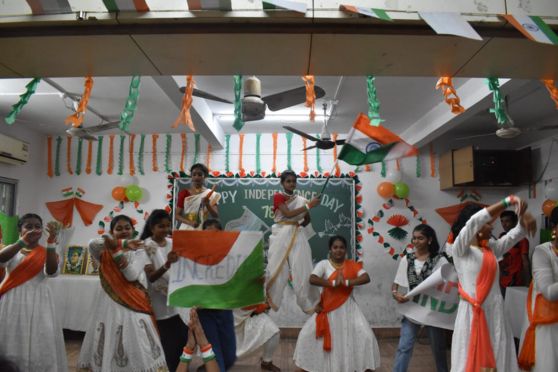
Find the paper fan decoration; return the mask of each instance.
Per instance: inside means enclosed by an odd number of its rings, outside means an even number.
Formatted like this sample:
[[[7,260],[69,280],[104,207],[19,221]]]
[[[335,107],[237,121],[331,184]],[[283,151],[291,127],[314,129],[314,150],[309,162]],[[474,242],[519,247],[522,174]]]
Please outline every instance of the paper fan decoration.
[[[402,230],[402,226],[406,226],[410,221],[404,216],[399,214],[393,214],[387,221],[388,224],[395,227],[388,231],[388,235],[394,239],[401,241],[405,240],[408,234],[408,232],[403,229]]]

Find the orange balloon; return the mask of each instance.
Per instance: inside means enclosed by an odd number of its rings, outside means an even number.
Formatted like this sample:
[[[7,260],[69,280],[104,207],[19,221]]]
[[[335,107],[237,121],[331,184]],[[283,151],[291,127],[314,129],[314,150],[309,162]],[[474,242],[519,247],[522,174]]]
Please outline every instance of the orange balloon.
[[[378,194],[382,197],[386,199],[392,197],[393,197],[395,191],[394,186],[394,184],[390,182],[383,182],[378,185],[377,190]]]
[[[117,201],[125,201],[126,198],[125,187],[119,186],[117,186],[113,188],[112,193],[112,197]]]
[[[556,207],[558,207],[558,203],[554,200],[547,199],[543,204],[542,207],[543,214],[547,217],[550,217],[552,210]]]

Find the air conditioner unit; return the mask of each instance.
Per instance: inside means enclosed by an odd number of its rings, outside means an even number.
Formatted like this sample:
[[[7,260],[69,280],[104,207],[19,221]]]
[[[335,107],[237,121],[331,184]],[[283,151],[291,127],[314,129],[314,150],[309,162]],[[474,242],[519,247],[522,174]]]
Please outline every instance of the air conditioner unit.
[[[29,156],[29,144],[20,140],[0,134],[0,162],[17,165],[21,165],[25,164],[28,160]]]

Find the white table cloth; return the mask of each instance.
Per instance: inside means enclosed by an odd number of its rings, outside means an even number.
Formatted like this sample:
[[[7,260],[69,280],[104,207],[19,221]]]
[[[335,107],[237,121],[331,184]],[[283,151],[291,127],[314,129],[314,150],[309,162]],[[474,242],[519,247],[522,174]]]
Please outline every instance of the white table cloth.
[[[520,339],[523,325],[527,320],[526,307],[526,303],[528,291],[528,287],[507,287],[504,305],[505,316],[509,323],[512,329],[513,337]]]

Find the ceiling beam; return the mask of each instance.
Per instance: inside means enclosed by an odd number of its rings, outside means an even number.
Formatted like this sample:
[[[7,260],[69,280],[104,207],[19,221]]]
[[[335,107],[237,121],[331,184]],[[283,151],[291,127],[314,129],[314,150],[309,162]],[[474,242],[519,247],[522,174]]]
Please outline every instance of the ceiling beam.
[[[197,132],[203,136],[213,149],[224,149],[224,131],[218,122],[214,117],[213,113],[203,98],[193,97],[192,105],[190,109],[190,113]],[[155,82],[167,96],[176,106],[180,110],[182,106],[182,100],[183,96],[179,90],[179,86],[176,81],[172,76],[151,76]]]

